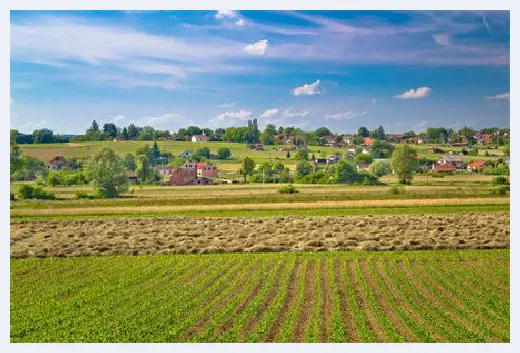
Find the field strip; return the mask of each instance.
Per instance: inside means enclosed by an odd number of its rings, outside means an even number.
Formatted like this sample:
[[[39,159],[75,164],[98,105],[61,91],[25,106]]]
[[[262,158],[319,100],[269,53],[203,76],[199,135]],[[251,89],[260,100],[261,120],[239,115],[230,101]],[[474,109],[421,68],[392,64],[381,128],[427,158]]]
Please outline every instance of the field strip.
[[[340,201],[327,201],[260,204],[207,205],[171,206],[164,206],[94,207],[68,208],[34,209],[10,209],[11,216],[49,216],[70,215],[79,214],[84,215],[93,214],[97,215],[112,214],[134,214],[160,212],[187,211],[236,210],[275,210],[286,209],[347,208],[386,207],[426,206],[479,205],[508,205],[511,199],[498,197],[496,198],[477,198],[443,199],[413,199],[391,200],[362,200]]]
[[[12,342],[295,342],[510,342],[509,295],[500,296],[508,282],[509,250],[494,250],[468,250],[389,252],[328,252],[146,256],[118,256],[11,260],[11,284],[10,335]],[[495,268],[486,273],[478,271],[479,266]],[[41,274],[46,274],[46,281],[40,281]],[[85,267],[93,269],[85,273]]]

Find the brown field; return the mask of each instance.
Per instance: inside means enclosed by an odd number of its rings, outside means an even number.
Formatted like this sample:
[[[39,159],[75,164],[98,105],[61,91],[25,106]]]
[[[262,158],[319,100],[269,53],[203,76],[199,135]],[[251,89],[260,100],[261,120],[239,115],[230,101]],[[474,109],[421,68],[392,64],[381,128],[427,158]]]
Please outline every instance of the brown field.
[[[510,243],[510,214],[448,214],[438,215],[324,217],[216,218],[200,218],[178,217],[137,219],[18,221],[11,221],[11,257],[82,256],[91,255],[197,253],[240,252],[298,251],[361,250],[404,250],[474,248],[479,249],[508,248]]]
[[[120,214],[133,214],[157,212],[186,211],[232,210],[277,210],[291,208],[291,209],[342,208],[396,207],[425,206],[472,205],[506,205],[510,203],[509,198],[499,197],[484,197],[486,198],[448,199],[415,199],[383,200],[365,200],[331,201],[299,202],[287,203],[245,204],[213,205],[166,206],[143,206],[109,207],[80,207],[60,208],[38,209],[11,209],[11,216],[53,216],[87,214],[101,215]]]

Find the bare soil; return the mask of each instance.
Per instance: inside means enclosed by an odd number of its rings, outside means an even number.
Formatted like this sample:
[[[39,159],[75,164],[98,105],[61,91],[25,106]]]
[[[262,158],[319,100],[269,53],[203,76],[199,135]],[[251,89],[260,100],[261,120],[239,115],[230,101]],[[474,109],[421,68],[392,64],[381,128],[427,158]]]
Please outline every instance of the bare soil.
[[[10,250],[11,258],[36,257],[60,257],[125,254],[129,255],[148,254],[246,252],[300,251],[373,250],[411,250],[472,248],[477,249],[510,248],[510,216],[506,214],[487,214],[474,214],[327,217],[291,217],[227,218],[191,218],[187,217],[78,220],[11,221]]]

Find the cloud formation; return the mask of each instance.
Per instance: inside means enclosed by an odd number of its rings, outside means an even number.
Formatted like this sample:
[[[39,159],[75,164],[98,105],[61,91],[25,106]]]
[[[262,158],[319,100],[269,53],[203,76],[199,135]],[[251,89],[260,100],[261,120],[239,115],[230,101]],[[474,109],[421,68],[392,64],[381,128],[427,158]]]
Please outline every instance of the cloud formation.
[[[238,111],[227,111],[216,116],[216,120],[221,121],[222,121],[228,118],[234,119],[245,120],[251,116],[251,112],[246,110],[242,110]]]
[[[485,99],[498,100],[503,100],[505,99],[510,100],[510,93],[502,93],[493,96],[489,96],[485,97]]]
[[[344,120],[353,119],[353,118],[362,116],[366,115],[366,111],[360,112],[346,111],[348,112],[337,113],[331,114],[327,114],[324,116],[325,120]]]
[[[289,108],[284,110],[283,115],[285,117],[289,117],[287,118],[294,117],[303,117],[307,116],[310,112],[309,110],[296,110],[292,108]]]
[[[265,55],[267,51],[268,47],[268,41],[267,39],[263,39],[256,42],[252,44],[245,46],[243,49],[244,52],[254,55]]]
[[[432,90],[430,87],[425,86],[415,89],[411,89],[399,95],[394,96],[395,98],[402,99],[420,99],[425,98],[430,95],[430,94]]]
[[[294,96],[307,95],[317,95],[321,93],[319,89],[320,85],[320,81],[318,78],[316,81],[310,84],[304,84],[303,86],[297,87],[293,89],[292,93]]]
[[[279,109],[275,108],[271,108],[273,109],[266,109],[260,116],[261,118],[265,118],[267,119],[271,118],[279,112]]]
[[[239,16],[237,11],[231,10],[218,10],[216,14],[215,13],[215,18],[219,19],[230,18],[236,18]]]

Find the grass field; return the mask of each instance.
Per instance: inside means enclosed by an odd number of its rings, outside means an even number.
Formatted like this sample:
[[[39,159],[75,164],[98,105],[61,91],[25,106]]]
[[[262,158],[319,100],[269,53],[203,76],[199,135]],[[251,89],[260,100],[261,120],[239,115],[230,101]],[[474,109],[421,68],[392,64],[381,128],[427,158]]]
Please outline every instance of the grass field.
[[[11,260],[11,342],[509,342],[509,250],[465,251],[362,252],[247,254],[93,257]]]

